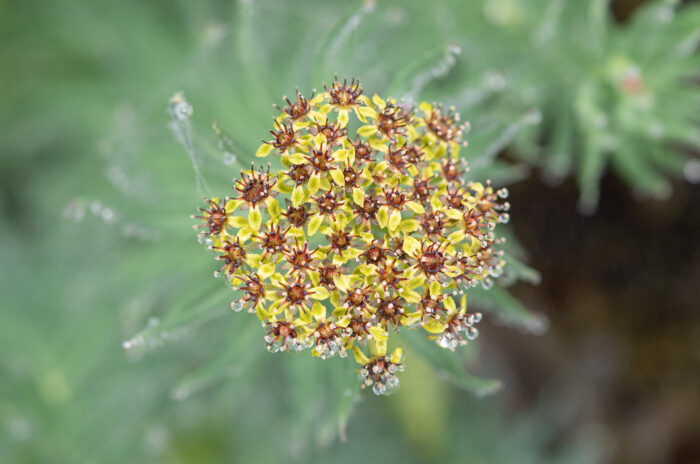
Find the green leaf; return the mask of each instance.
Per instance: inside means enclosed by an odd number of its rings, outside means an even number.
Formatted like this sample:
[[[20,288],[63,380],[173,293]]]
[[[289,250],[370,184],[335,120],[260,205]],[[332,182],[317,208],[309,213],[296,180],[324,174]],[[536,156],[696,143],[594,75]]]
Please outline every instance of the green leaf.
[[[213,288],[209,288],[193,299],[174,307],[170,308],[162,320],[150,319],[146,327],[141,331],[122,344],[125,349],[137,349],[158,347],[167,341],[175,338],[213,319],[230,313],[229,302],[236,299],[229,290],[222,286],[221,282],[216,281]],[[238,295],[242,293],[237,290]]]
[[[599,183],[605,168],[606,156],[602,150],[590,143],[586,147],[586,149],[581,158],[578,176],[578,181],[581,194],[579,201],[579,210],[585,214],[590,214],[596,209],[599,197]]]
[[[537,285],[541,283],[541,275],[537,270],[527,265],[510,254],[505,252],[504,259],[506,262],[505,270],[506,274],[512,274],[517,280],[521,280],[532,284]]]
[[[479,397],[483,397],[496,393],[502,386],[502,382],[497,379],[489,379],[471,375],[463,368],[459,349],[454,352],[442,348],[433,342],[425,338],[424,334],[418,331],[405,330],[401,332],[400,337],[411,350],[424,358],[435,371],[437,375],[464,390],[472,393]]]
[[[492,313],[502,322],[508,325],[520,328],[534,334],[540,334],[544,332],[548,325],[548,321],[544,316],[534,314],[523,305],[519,300],[514,297],[504,288],[498,286],[494,286],[488,290],[478,287],[468,289],[469,310],[473,311],[477,309],[488,311]]]
[[[624,180],[637,189],[659,198],[667,197],[670,193],[671,187],[667,181],[649,165],[645,157],[640,156],[641,152],[631,147],[624,147],[612,153],[611,157],[612,165],[615,170]]]
[[[222,350],[202,366],[181,379],[172,390],[171,395],[174,399],[183,400],[200,391],[226,378],[240,377],[244,376],[250,365],[265,351],[259,342],[262,333],[256,318],[243,315],[235,326],[235,332],[228,342],[222,346]]]

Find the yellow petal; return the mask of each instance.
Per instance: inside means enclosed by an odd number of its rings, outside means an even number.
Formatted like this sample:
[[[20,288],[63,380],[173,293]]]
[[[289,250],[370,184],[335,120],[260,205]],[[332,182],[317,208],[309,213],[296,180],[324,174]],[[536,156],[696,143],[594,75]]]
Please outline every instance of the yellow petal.
[[[281,193],[289,194],[293,191],[293,187],[283,182],[278,182],[276,185],[276,189]]]
[[[258,272],[257,272],[260,278],[265,279],[267,278],[274,273],[276,268],[275,263],[267,263],[259,267]]]
[[[261,255],[255,254],[248,254],[245,260],[246,264],[253,268],[257,268],[260,267],[261,257]]]
[[[374,168],[372,172],[375,174],[385,171],[388,167],[388,163],[384,161],[379,161],[381,162],[376,163]]]
[[[252,230],[257,232],[260,228],[262,221],[262,216],[260,211],[258,207],[251,209],[249,215],[248,220],[249,218],[249,224]]]
[[[405,236],[403,243],[403,251],[412,256],[420,249],[420,243],[413,237],[409,236]]]
[[[230,216],[227,221],[230,226],[239,229],[248,225],[248,218],[237,216]]]
[[[458,143],[452,142],[451,144],[450,142],[451,154],[451,155],[453,159],[458,159],[460,150],[460,146]]]
[[[452,265],[449,265],[445,266],[445,274],[449,276],[450,277],[456,277],[462,273],[461,269],[457,266]]]
[[[454,301],[451,296],[450,298],[449,296],[443,300],[445,308],[449,310],[451,312],[455,312],[456,310],[456,306]]]
[[[320,279],[320,277],[319,272],[315,271],[307,271],[307,273],[309,276],[311,280],[314,285],[315,286],[319,285]]]
[[[424,214],[425,212],[423,206],[419,203],[415,201],[410,201],[406,203],[406,205],[410,210],[416,214]]]
[[[366,365],[370,361],[368,357],[356,346],[352,347],[354,357],[356,362],[361,365]]]
[[[466,237],[463,231],[462,230],[458,230],[448,235],[448,240],[452,241],[454,243],[458,243],[462,241]]]
[[[288,232],[289,236],[296,237],[301,240],[304,240],[305,236],[304,232],[302,228],[292,227],[291,227]]]
[[[446,327],[443,323],[433,318],[429,318],[425,323],[424,328],[427,332],[435,334],[439,334],[444,332]]]
[[[305,196],[303,187],[297,185],[294,189],[291,196],[292,202],[294,207],[298,207],[303,203]]]
[[[272,152],[274,148],[272,145],[264,143],[260,146],[256,152],[255,156],[258,157],[265,157],[267,156]]]
[[[336,216],[336,229],[341,229],[345,228],[348,222],[348,218],[342,213],[338,213]]]
[[[264,322],[265,321],[269,318],[269,314],[260,303],[256,308],[256,313],[259,319]]]
[[[376,126],[372,125],[364,125],[366,126],[362,126],[357,130],[357,134],[358,136],[366,138],[376,133],[378,131],[377,130]]]
[[[281,211],[280,209],[278,200],[275,198],[271,196],[267,198],[266,203],[268,212],[272,218],[277,218],[281,215]]]
[[[337,265],[341,265],[345,264],[348,260],[349,259],[341,254],[335,254],[332,260],[332,264]]]
[[[462,213],[461,213],[457,210],[452,208],[448,208],[445,210],[445,214],[446,214],[448,218],[455,220],[461,220],[462,218]]]
[[[372,102],[373,100],[374,104],[381,108],[383,108],[386,106],[386,102],[376,94],[372,97]]]
[[[319,227],[323,220],[323,216],[317,214],[312,217],[309,222],[308,229],[308,236],[310,237],[315,235]]]
[[[391,362],[396,364],[400,363],[403,359],[403,351],[401,348],[397,348],[392,352],[390,360]]]
[[[327,145],[327,141],[326,137],[322,133],[318,133],[314,138],[314,144],[316,148],[318,148],[322,145],[326,146]]]
[[[240,205],[244,203],[244,201],[242,200],[231,199],[226,203],[225,208],[226,212],[229,214],[233,213]]]
[[[425,280],[425,276],[422,274],[420,274],[408,281],[407,281],[404,287],[409,290],[412,290],[422,285],[424,285],[423,284]]]
[[[285,159],[287,160],[292,164],[298,165],[301,164],[305,164],[309,161],[300,153],[294,153],[286,156]]]
[[[312,312],[303,312],[296,320],[297,325],[305,326],[313,323],[313,317],[311,313]]]
[[[339,149],[333,153],[333,155],[336,159],[340,161],[347,162],[349,154],[349,150],[345,149]]]
[[[358,118],[363,119],[363,118],[376,119],[377,117],[377,113],[374,109],[367,106],[360,106],[356,108],[356,112],[358,113]],[[362,122],[366,122],[366,120]]]
[[[420,294],[416,292],[411,290],[408,290],[401,293],[402,298],[409,303],[417,303],[421,301],[421,296]]]
[[[381,206],[378,211],[376,217],[380,227],[384,228],[386,227],[389,220],[389,216],[388,207],[384,206]]]
[[[333,316],[340,322],[341,318],[345,319],[347,320],[346,316],[345,318],[346,309],[342,307],[335,307],[333,311],[332,312],[332,316]],[[347,326],[347,321],[343,326],[343,327]],[[338,322],[337,325],[341,325]]]
[[[429,289],[431,296],[435,298],[441,295],[442,288],[439,282],[435,280],[435,281],[431,282]]]
[[[345,309],[341,307],[340,308],[336,308],[333,313],[336,316],[337,320],[336,325],[339,327],[346,327],[350,324],[351,320],[351,316],[349,315],[344,315]]]
[[[332,291],[330,295],[330,299],[331,303],[335,306],[339,306],[340,304],[340,296],[339,292],[335,291]]]
[[[254,231],[248,226],[246,225],[245,227],[241,228],[238,232],[236,236],[241,242],[245,242],[246,241],[250,238]]]
[[[420,311],[410,313],[406,314],[405,319],[403,322],[403,325],[413,327],[417,325],[421,320],[422,315]]]
[[[314,287],[311,291],[310,297],[317,300],[323,300],[328,299],[330,295],[327,289],[323,287],[317,286],[319,287]]]
[[[338,113],[337,122],[339,123],[340,127],[346,127],[348,123],[349,119],[348,110],[346,109],[339,109]]]
[[[372,148],[376,150],[387,154],[389,149],[387,144],[377,139],[372,139],[368,141],[370,142],[369,143]]]
[[[359,101],[366,107],[371,107],[372,102],[371,101],[369,97],[366,96],[368,95],[362,95],[357,98],[358,102]]]
[[[364,190],[363,190],[359,188],[354,188],[353,191],[353,201],[359,206],[364,206],[365,194]]]
[[[395,230],[401,222],[401,213],[398,209],[394,209],[391,214],[388,225],[390,230]]]
[[[315,106],[323,101],[330,96],[327,92],[320,92],[320,93],[316,95],[316,96],[309,100],[310,105]]]
[[[382,341],[386,342],[388,339],[388,334],[386,330],[382,327],[377,325],[373,326],[371,326],[368,330],[368,332],[376,339],[374,340]]]
[[[325,307],[321,304],[317,302],[315,302],[311,310],[311,313],[314,318],[318,320],[323,319],[325,319],[326,312]]]
[[[362,253],[362,251],[358,249],[350,247],[343,251],[343,256],[348,259],[355,259],[359,257]]]
[[[387,345],[385,341],[371,340],[369,344],[370,352],[373,356],[385,356],[386,354]]]
[[[318,173],[314,173],[309,180],[308,186],[310,194],[313,195],[319,190],[320,186],[320,177]]]
[[[376,273],[376,268],[373,266],[365,264],[361,264],[355,268],[358,271],[363,274],[367,276]]]
[[[338,169],[331,169],[330,174],[335,183],[339,186],[344,186],[345,184],[343,173]]]
[[[402,221],[397,228],[397,231],[407,234],[411,233],[419,229],[419,222],[414,219],[407,219]]]
[[[341,275],[333,275],[333,280],[337,288],[343,291],[347,292],[349,288],[346,281],[345,276]]]
[[[446,150],[445,146],[441,144],[436,149],[434,153],[434,155],[436,158],[441,159],[445,157],[446,155]]]

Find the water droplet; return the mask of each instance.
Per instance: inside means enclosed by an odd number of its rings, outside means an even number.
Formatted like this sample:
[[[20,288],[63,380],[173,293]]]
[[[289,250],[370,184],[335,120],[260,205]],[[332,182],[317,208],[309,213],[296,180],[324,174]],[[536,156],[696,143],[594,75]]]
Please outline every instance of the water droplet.
[[[226,150],[223,154],[223,164],[227,166],[230,166],[236,163],[237,159],[237,158],[234,154],[227,151]]]
[[[239,312],[243,309],[244,305],[244,303],[240,301],[236,301],[231,303],[231,309],[235,312]]]
[[[62,214],[64,218],[78,222],[82,221],[85,216],[85,206],[80,202],[75,200],[68,203],[65,207]]]
[[[32,429],[31,425],[28,420],[21,416],[17,416],[10,419],[9,424],[9,434],[13,440],[19,442],[28,440],[32,434]]]

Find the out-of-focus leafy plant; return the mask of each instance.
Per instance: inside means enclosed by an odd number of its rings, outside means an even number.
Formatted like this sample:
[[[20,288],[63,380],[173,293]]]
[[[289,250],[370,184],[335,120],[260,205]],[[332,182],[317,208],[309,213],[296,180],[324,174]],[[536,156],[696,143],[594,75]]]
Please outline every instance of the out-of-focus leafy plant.
[[[322,366],[291,355],[279,362],[268,358],[261,343],[253,341],[262,329],[228,318],[230,293],[211,277],[211,264],[193,239],[188,214],[199,203],[193,166],[205,192],[230,188],[231,172],[247,165],[255,149],[248,134],[262,138],[269,123],[267,111],[257,110],[259,101],[273,101],[289,81],[304,82],[310,68],[327,77],[330,68],[360,69],[352,45],[371,26],[378,34],[364,39],[366,47],[381,42],[383,20],[399,15],[392,38],[381,52],[395,62],[378,61],[368,72],[381,92],[393,66],[414,66],[394,80],[399,93],[404,87],[418,94],[434,68],[456,52],[440,39],[425,46],[429,56],[416,68],[408,59],[416,50],[401,46],[400,37],[415,31],[395,6],[374,10],[362,3],[350,8],[308,2],[294,6],[273,2],[226,5],[167,4],[170,17],[165,22],[157,7],[134,2],[127,7],[69,2],[45,5],[39,13],[27,5],[13,5],[14,34],[10,43],[26,51],[22,56],[3,46],[3,57],[18,76],[5,91],[2,117],[10,137],[3,137],[4,175],[14,197],[3,204],[10,221],[3,226],[3,266],[16,270],[2,283],[7,311],[3,313],[3,372],[8,373],[3,388],[2,418],[10,433],[1,435],[3,462],[47,459],[112,461],[139,460],[200,462],[210,456],[236,456],[263,463],[282,455],[301,460],[311,459],[318,445],[327,446],[344,428],[356,399],[357,372],[340,362]],[[497,136],[513,125],[513,119],[492,118],[474,138],[468,152],[489,158],[474,164],[473,178],[490,177],[498,184],[523,175],[523,167],[491,163],[501,143]],[[187,156],[168,134],[164,104],[176,89],[184,89],[195,104],[196,115],[183,114],[169,122]],[[467,376],[462,360],[434,365],[465,389],[485,394],[499,385]],[[253,445],[263,433],[276,443],[265,450]],[[512,320],[524,324],[537,319],[524,311]],[[216,116],[218,141],[204,121]],[[33,35],[18,26],[28,24],[43,24]],[[300,14],[319,27],[287,20]],[[32,290],[38,281],[44,281],[41,294]],[[376,440],[369,440],[367,450],[379,445]],[[327,38],[319,49],[318,36]],[[94,40],[85,43],[86,30]]]
[[[544,120],[540,128],[527,131],[518,139],[514,153],[539,165],[550,178],[558,179],[575,172],[581,193],[580,204],[582,211],[592,211],[597,204],[599,180],[608,166],[640,194],[665,199],[670,193],[670,184],[663,174],[682,175],[689,159],[682,151],[700,147],[700,85],[700,58],[696,52],[700,37],[700,6],[691,4],[677,9],[679,1],[651,1],[634,13],[624,25],[615,22],[606,0],[583,2],[548,0],[532,2],[516,0],[487,0],[485,4],[487,17],[512,40],[511,55],[521,82],[514,87],[522,98],[542,110]]]
[[[423,2],[344,3],[260,1],[99,4],[71,1],[41,5],[15,4],[2,43],[2,58],[18,76],[3,92],[3,189],[12,194],[3,202],[3,265],[12,270],[3,281],[2,368],[10,380],[2,383],[2,418],[11,434],[0,435],[0,460],[135,460],[200,462],[232,456],[258,463],[282,458],[311,462],[325,446],[339,461],[357,458],[332,440],[340,433],[350,434],[352,450],[372,450],[388,459],[421,461],[406,450],[446,440],[451,445],[441,458],[457,462],[472,459],[529,462],[575,462],[575,453],[546,454],[548,414],[525,415],[522,427],[497,425],[491,409],[464,400],[428,375],[411,380],[416,388],[397,398],[393,416],[374,412],[388,407],[371,399],[355,412],[361,422],[347,421],[360,394],[354,389],[358,373],[341,362],[318,363],[299,356],[269,357],[259,341],[260,325],[242,323],[227,310],[231,293],[209,276],[215,268],[194,240],[187,215],[198,205],[198,187],[208,195],[229,189],[232,175],[249,163],[271,120],[260,102],[273,102],[296,81],[304,92],[334,73],[361,76],[366,86],[396,98],[437,100],[455,105],[472,128],[464,154],[470,163],[469,180],[489,178],[500,187],[529,174],[524,164],[500,161],[497,154],[517,139],[515,154],[544,165],[565,123],[564,161],[554,163],[554,173],[580,172],[586,206],[594,203],[597,179],[607,155],[622,172],[634,172],[607,144],[613,139],[629,144],[652,139],[649,124],[662,119],[664,142],[644,143],[657,154],[638,158],[680,168],[682,164],[660,154],[669,139],[694,144],[691,112],[698,93],[678,78],[692,75],[695,54],[673,55],[677,43],[692,47],[697,8],[681,9],[672,22],[657,22],[654,5],[625,29],[610,22],[603,4],[595,2],[550,2],[537,9],[525,1],[439,2],[427,12]],[[475,362],[473,347],[452,358],[424,339],[406,336],[408,366],[422,358],[452,384],[481,395],[496,391],[501,382],[469,375],[464,367]],[[491,310],[490,315],[527,331],[540,332],[545,324],[500,287],[470,295],[470,305]],[[519,263],[527,256],[510,236],[503,284],[539,278],[534,271]],[[168,120],[163,106],[176,90],[183,90],[195,109]],[[643,176],[630,176],[651,192],[663,191],[643,167]],[[607,127],[588,127],[590,106],[608,118]],[[396,416],[410,423],[429,423],[444,434],[402,427]],[[620,85],[637,66],[642,92]],[[385,436],[405,440],[401,452],[387,446]],[[652,90],[662,96],[645,108],[643,95]],[[599,150],[599,158],[585,158],[591,145]],[[656,41],[646,35],[657,28],[665,33]],[[273,444],[263,449],[256,444],[263,435]],[[168,122],[185,152],[167,134]],[[211,132],[209,118],[216,117],[215,136]],[[464,436],[494,441],[477,444]],[[622,147],[628,162],[634,149]]]

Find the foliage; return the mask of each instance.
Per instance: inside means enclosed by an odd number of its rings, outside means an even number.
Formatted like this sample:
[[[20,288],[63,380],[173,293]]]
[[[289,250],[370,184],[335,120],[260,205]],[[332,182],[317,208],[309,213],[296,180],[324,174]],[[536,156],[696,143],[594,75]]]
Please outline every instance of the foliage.
[[[700,146],[699,116],[700,92],[697,80],[700,75],[700,61],[696,52],[700,37],[700,5],[692,5],[676,10],[677,1],[650,2],[633,14],[625,25],[616,24],[606,1],[572,2],[553,0],[526,2],[515,0],[500,0],[489,3],[502,3],[501,7],[493,12],[493,19],[512,41],[511,53],[526,57],[511,71],[519,79],[518,92],[543,112],[544,120],[539,129],[529,131],[517,140],[515,153],[530,162],[538,164],[551,179],[558,180],[574,172],[581,192],[580,205],[581,211],[592,212],[598,203],[598,184],[608,166],[642,196],[668,198],[672,187],[663,174],[683,176],[688,160],[687,152]],[[513,11],[508,16],[502,11]]]
[[[258,103],[272,102],[295,81],[304,93],[334,73],[360,76],[367,87],[396,98],[440,100],[456,106],[473,128],[465,154],[471,165],[470,180],[490,178],[500,187],[529,174],[523,163],[505,163],[496,156],[518,136],[516,155],[544,162],[550,143],[540,152],[533,142],[556,132],[551,123],[577,111],[555,80],[559,72],[536,74],[538,56],[551,65],[573,59],[574,27],[557,27],[547,47],[521,54],[522,35],[536,24],[511,2],[439,2],[427,12],[423,2],[359,3],[305,1],[177,2],[18,2],[0,4],[0,58],[6,78],[0,84],[2,219],[0,226],[2,317],[0,336],[3,351],[0,419],[8,433],[0,434],[0,462],[128,462],[206,462],[223,460],[324,462],[382,458],[404,462],[485,460],[495,462],[582,462],[591,457],[590,441],[574,444],[557,454],[545,450],[553,435],[551,413],[543,408],[504,422],[497,404],[476,402],[425,373],[432,368],[459,387],[482,394],[495,392],[501,382],[476,378],[464,369],[474,364],[474,350],[457,359],[436,354],[425,339],[407,340],[407,374],[401,391],[387,403],[365,398],[352,388],[358,374],[341,362],[320,363],[292,354],[268,356],[259,340],[259,324],[232,317],[227,302],[232,295],[211,278],[212,266],[194,239],[187,216],[198,204],[197,181],[205,194],[229,189],[232,172],[247,166],[269,123],[269,112]],[[607,22],[605,41],[639,51],[611,64],[610,72],[635,62],[647,82],[647,65],[654,70],[649,85],[665,94],[660,114],[650,108],[644,123],[663,118],[672,139],[698,144],[688,127],[697,92],[676,82],[698,61],[692,54],[676,58],[663,52],[691,33],[697,9],[685,8],[671,23],[652,23],[665,34],[643,47],[633,34]],[[542,330],[546,323],[502,290],[473,298],[495,317],[534,333]],[[503,282],[537,281],[537,273],[523,265],[526,255],[509,236]],[[183,89],[196,112],[170,127],[186,152],[169,135],[165,104],[175,91]],[[646,126],[628,126],[624,117],[608,127],[626,145],[620,152],[632,153]],[[587,92],[610,92],[610,75],[583,86]],[[558,16],[564,25],[578,20],[578,11],[566,4]],[[590,130],[568,138],[568,146],[589,142]],[[577,168],[569,149],[558,173]],[[586,198],[594,198],[592,182],[581,183]],[[560,82],[581,82],[575,70]],[[544,136],[533,130],[544,117]],[[218,136],[211,134],[210,118],[215,117]],[[656,141],[649,159],[660,160]],[[348,436],[347,445],[334,441],[339,434]]]

